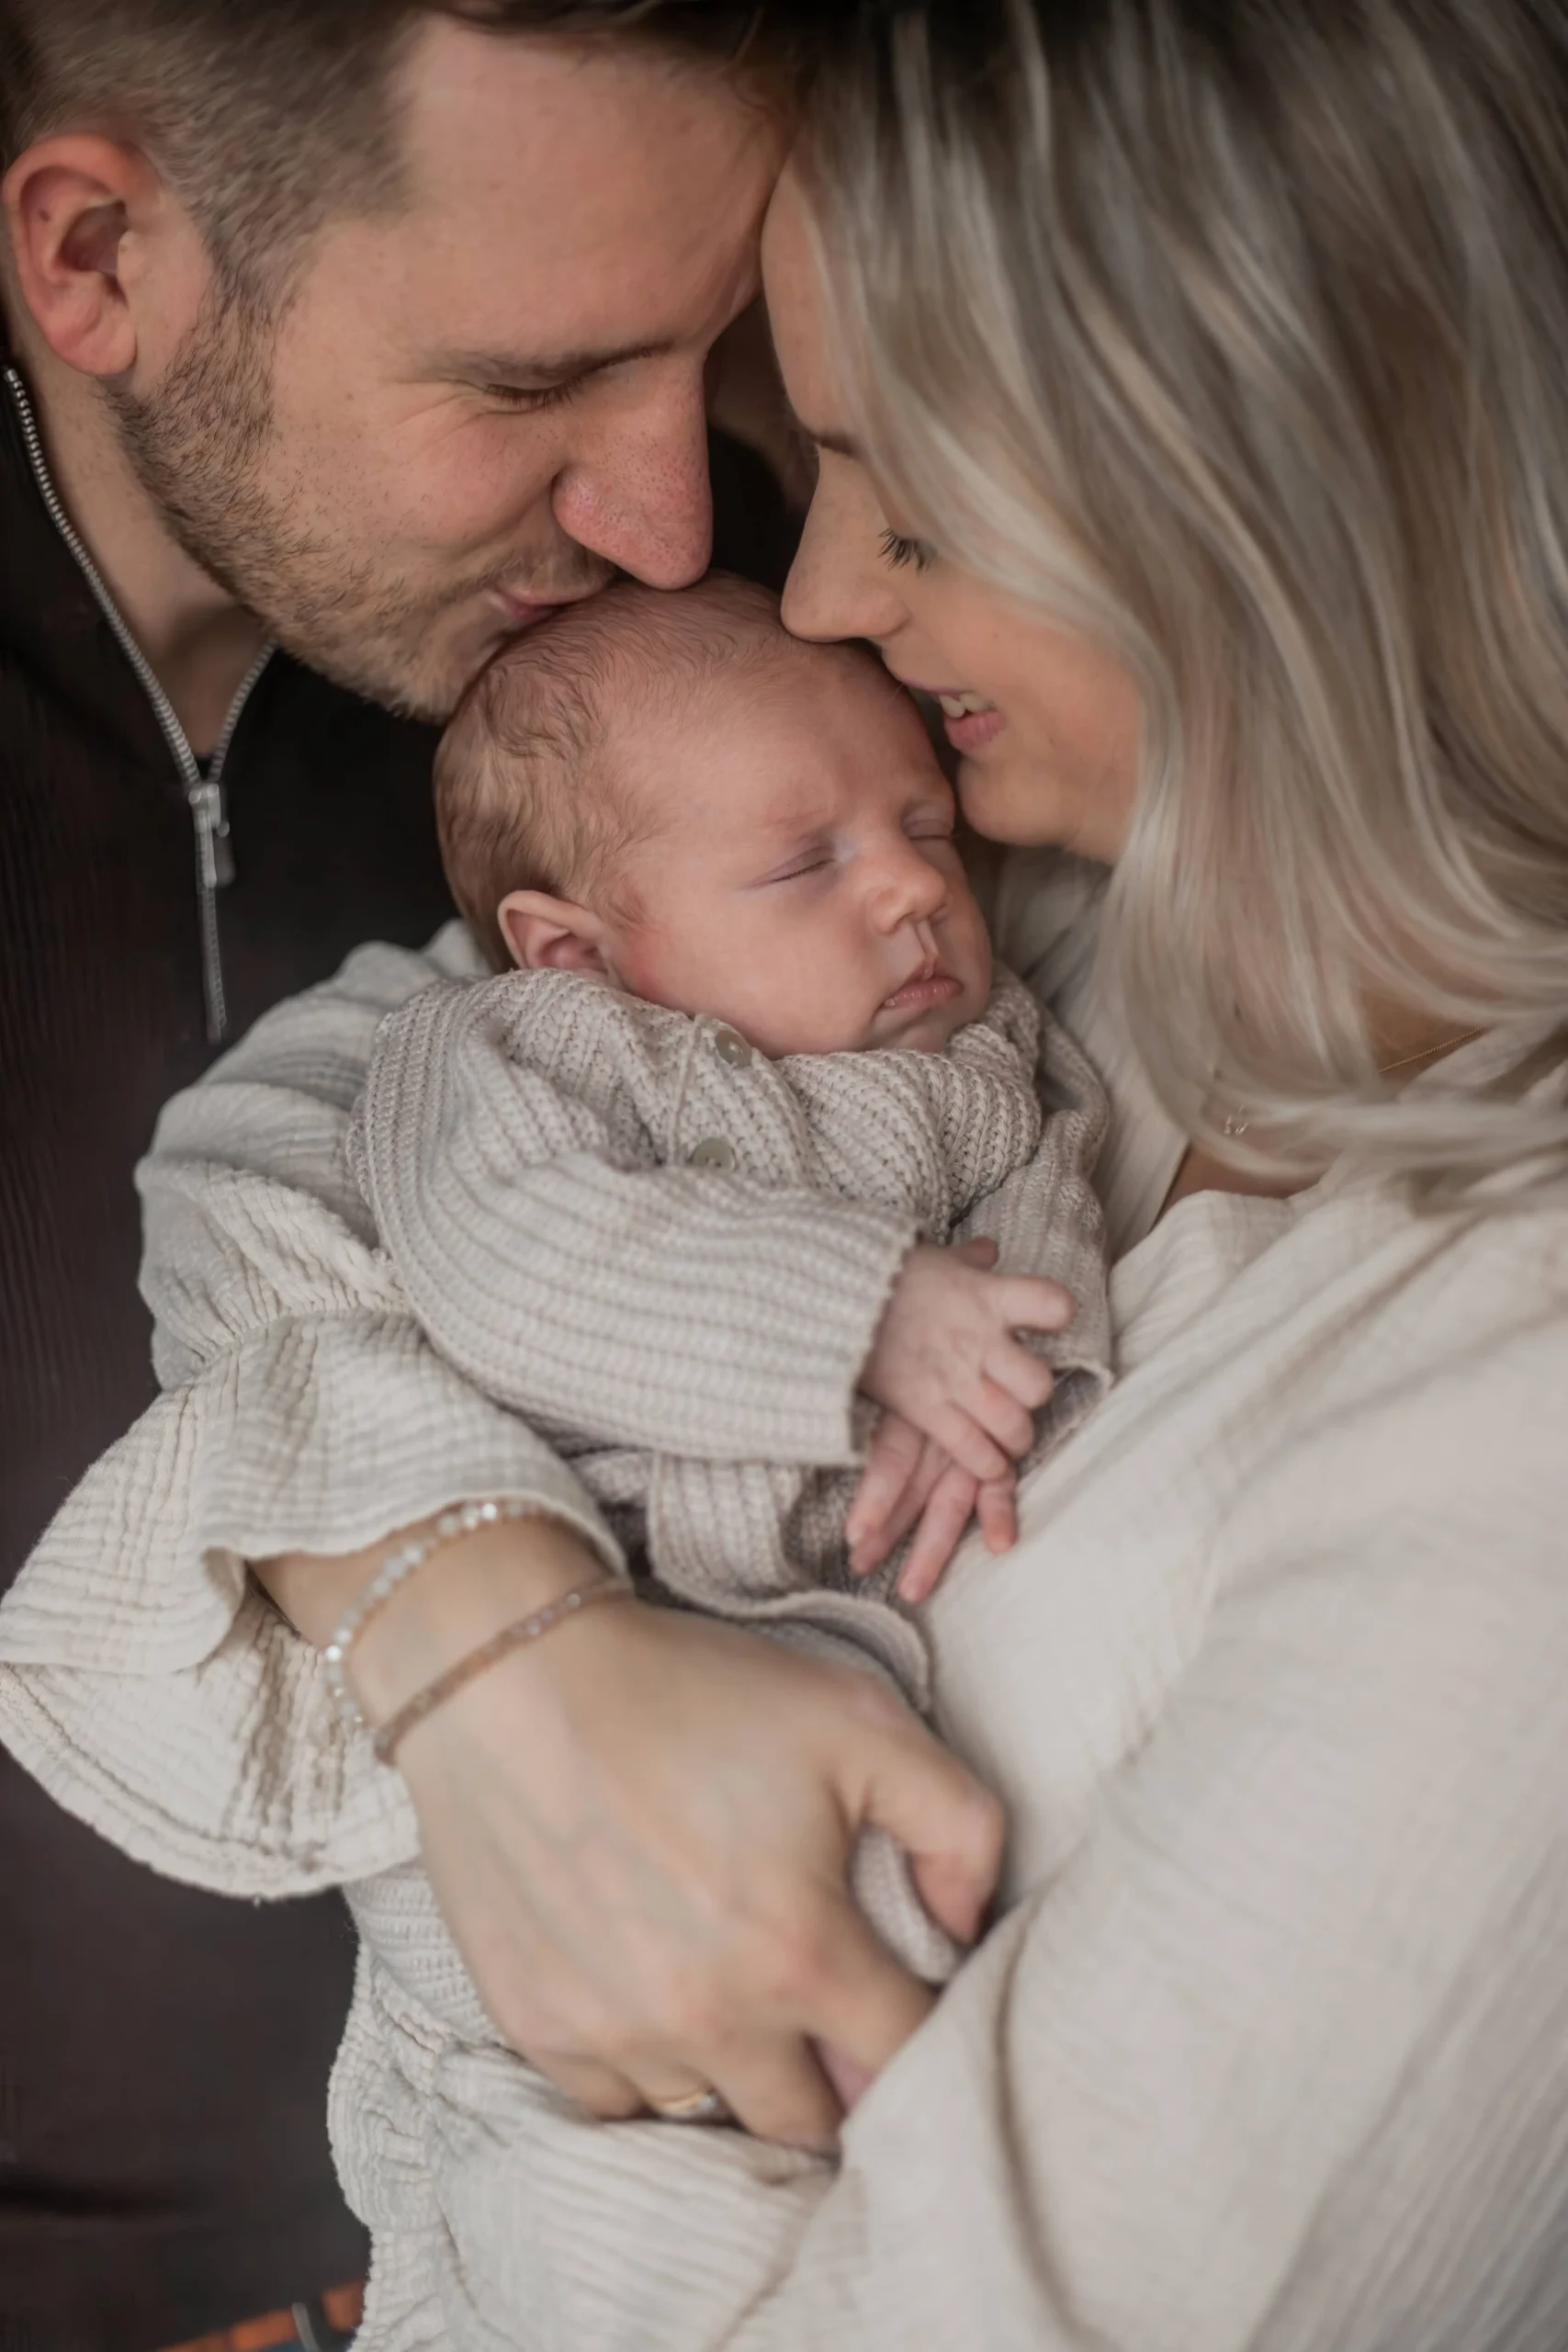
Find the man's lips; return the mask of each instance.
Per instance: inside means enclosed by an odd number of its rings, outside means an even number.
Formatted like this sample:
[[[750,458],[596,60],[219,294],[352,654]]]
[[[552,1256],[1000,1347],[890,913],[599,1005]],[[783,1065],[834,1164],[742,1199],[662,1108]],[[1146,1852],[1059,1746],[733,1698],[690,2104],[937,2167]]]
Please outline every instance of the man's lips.
[[[513,628],[520,630],[527,629],[550,617],[591,594],[598,593],[596,589],[583,590],[573,595],[550,599],[519,596],[501,589],[492,589],[490,593]]]
[[[498,589],[491,592],[497,604],[513,628],[525,630],[563,609],[563,602],[520,598]]]

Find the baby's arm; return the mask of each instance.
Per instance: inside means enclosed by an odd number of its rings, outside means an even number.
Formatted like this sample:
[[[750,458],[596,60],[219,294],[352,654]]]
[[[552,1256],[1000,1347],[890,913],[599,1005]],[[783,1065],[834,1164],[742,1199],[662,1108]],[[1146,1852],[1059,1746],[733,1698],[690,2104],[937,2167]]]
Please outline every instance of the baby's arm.
[[[568,1085],[513,1046],[525,982],[432,989],[400,1010],[379,1032],[351,1147],[363,1189],[412,1309],[441,1352],[479,1387],[542,1427],[599,1442],[712,1459],[794,1461],[825,1466],[854,1463],[853,1396],[897,1277],[916,1237],[913,1220],[807,1187],[768,1184],[710,1167],[656,1165],[613,1108],[620,1095],[603,1057],[637,1048],[611,1022],[595,1033],[592,1090]]]

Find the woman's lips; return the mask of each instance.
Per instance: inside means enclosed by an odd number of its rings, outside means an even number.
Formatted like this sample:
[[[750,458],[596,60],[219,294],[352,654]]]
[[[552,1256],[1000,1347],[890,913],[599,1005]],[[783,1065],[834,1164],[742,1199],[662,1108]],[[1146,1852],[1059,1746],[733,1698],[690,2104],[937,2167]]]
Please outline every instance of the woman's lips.
[[[977,708],[968,708],[957,704],[954,699],[943,697],[942,703],[944,730],[951,746],[963,756],[971,756],[991,742],[1005,729],[1007,722],[1004,714],[992,704]]]
[[[906,983],[885,1001],[883,1009],[891,1011],[923,1010],[951,1001],[962,992],[962,984],[958,979],[943,972],[922,974]]]
[[[968,689],[931,685],[918,681],[901,680],[912,691],[928,696],[940,706],[948,741],[962,756],[974,754],[997,738],[1006,728],[1005,715],[987,698]]]

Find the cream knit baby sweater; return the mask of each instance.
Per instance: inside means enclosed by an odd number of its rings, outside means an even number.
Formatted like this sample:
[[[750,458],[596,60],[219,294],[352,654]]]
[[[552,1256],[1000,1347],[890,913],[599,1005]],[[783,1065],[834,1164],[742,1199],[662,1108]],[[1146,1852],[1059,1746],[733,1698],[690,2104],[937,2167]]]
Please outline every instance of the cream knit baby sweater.
[[[1108,1384],[1110,1346],[1100,1210],[1089,1179],[1106,1118],[1102,1091],[1077,1049],[1010,976],[942,1055],[882,1051],[767,1060],[731,1027],[646,1004],[585,975],[542,973],[430,988],[380,1029],[346,1151],[408,1300],[434,1344],[471,1383],[546,1433],[665,1595],[881,1671],[918,1707],[931,1699],[925,1642],[915,1620],[888,1598],[891,1568],[871,1589],[850,1579],[841,1533],[866,1424],[854,1390],[893,1283],[912,1243],[992,1237],[1004,1267],[1064,1281],[1079,1303],[1070,1331],[1045,1340],[1059,1383],[1038,1428],[1037,1456],[1060,1439]],[[526,2207],[535,2168],[530,2112],[554,2094],[508,2065],[497,2099],[499,2041],[445,1928],[427,1877],[414,1864],[349,1890],[365,1951],[357,1998],[333,2077],[333,2140],[355,2201],[376,2231],[376,2342],[416,2343],[428,2308],[430,2223],[438,2213],[468,2256]],[[856,1897],[905,1963],[933,1981],[950,1975],[958,1954],[919,1902],[903,1857],[882,1831],[868,1830],[852,1859]],[[462,2352],[508,2340],[513,2313],[479,2293],[452,2329]],[[509,2215],[491,2201],[510,2171]]]
[[[634,1000],[594,976],[548,971],[434,986],[389,1018],[378,1035],[347,1153],[406,1296],[434,1345],[470,1382],[549,1437],[665,1596],[881,1671],[913,1706],[929,1705],[928,1658],[916,1620],[890,1598],[895,1562],[871,1585],[850,1577],[842,1532],[869,1419],[854,1391],[894,1282],[914,1241],[994,1238],[1003,1268],[1061,1281],[1078,1303],[1068,1331],[1040,1340],[1058,1373],[1032,1458],[1060,1440],[1108,1384],[1110,1350],[1100,1211],[1089,1179],[1106,1116],[1101,1091],[1080,1053],[1013,978],[999,976],[985,1016],[959,1032],[942,1054],[873,1051],[767,1059],[731,1027]],[[900,1858],[882,1833],[867,1833],[855,1858],[855,1890],[882,1934],[909,1966],[934,1981],[952,1973],[954,1951],[920,1907]]]

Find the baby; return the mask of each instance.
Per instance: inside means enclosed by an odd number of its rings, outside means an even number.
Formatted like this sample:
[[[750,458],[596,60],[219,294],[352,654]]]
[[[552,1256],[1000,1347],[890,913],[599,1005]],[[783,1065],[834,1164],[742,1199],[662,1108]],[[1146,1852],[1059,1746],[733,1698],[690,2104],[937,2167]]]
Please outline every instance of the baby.
[[[925,1641],[907,1601],[927,1589],[982,1495],[993,1540],[1006,1540],[1015,1464],[1059,1440],[1110,1377],[1099,1211],[1088,1180],[1105,1111],[1093,1072],[1014,978],[998,972],[953,841],[954,804],[915,707],[864,650],[793,640],[764,592],[717,576],[679,595],[619,585],[518,639],[476,683],[443,742],[436,773],[444,848],[456,897],[501,977],[430,988],[382,1024],[349,1145],[355,1171],[412,1306],[438,1349],[568,1455],[635,1560],[646,1596],[706,1610],[884,1675],[918,1708],[930,1699]],[[410,2213],[428,2207],[432,2245],[491,2229],[496,2178],[525,2176],[557,2095],[501,2049],[413,1869],[349,1889],[367,1955],[333,2090],[334,2143],[354,2202],[378,2221],[377,2278],[413,2278],[424,2260]],[[904,1963],[935,1982],[959,1957],[920,1904],[903,1857],[880,1832],[864,1834],[852,1862],[855,1895]],[[874,1562],[932,1499],[899,1596],[897,1553],[874,1580],[855,1576],[845,1522],[876,1412],[893,1468],[857,1563]]]
[[[436,768],[444,850],[456,898],[493,965],[525,972],[491,990],[438,992],[388,1026],[369,1081],[361,1172],[383,1237],[433,1337],[472,1377],[564,1440],[823,1465],[854,1458],[848,1415],[853,1391],[884,1408],[876,1471],[858,1510],[861,1566],[936,1492],[900,1584],[906,1600],[924,1597],[976,1502],[993,1549],[1011,1542],[1013,1460],[1031,1451],[1053,1374],[1014,1334],[1059,1331],[1074,1310],[1059,1284],[1095,1295],[1053,1357],[1077,1377],[1051,1418],[1058,1433],[1101,1363],[1098,1229],[1081,1114],[1042,1125],[1033,1091],[1039,1011],[1014,981],[993,981],[990,943],[953,843],[954,805],[913,704],[863,650],[806,646],[787,635],[766,592],[719,576],[673,597],[625,583],[520,640],[482,675],[449,729]],[[1043,1150],[1051,1185],[1069,1187],[993,1275],[984,1245],[962,1254],[934,1246],[1043,1209],[1040,1170],[1016,1202],[990,1197]],[[655,1364],[670,1393],[663,1424],[616,1415],[615,1390],[646,1384]],[[1069,1099],[1091,1100],[1094,1081],[1065,1039],[1048,1042]],[[727,1256],[748,1272],[725,1295],[746,1329],[721,1323],[710,1281]],[[701,1169],[729,1182],[615,1181],[652,1170]],[[804,1424],[790,1419],[801,1384],[830,1372]],[[472,1245],[474,1200],[486,1202],[485,1243]],[[574,1301],[573,1329],[555,1329],[561,1296]],[[919,1074],[899,1054],[944,1057]]]

